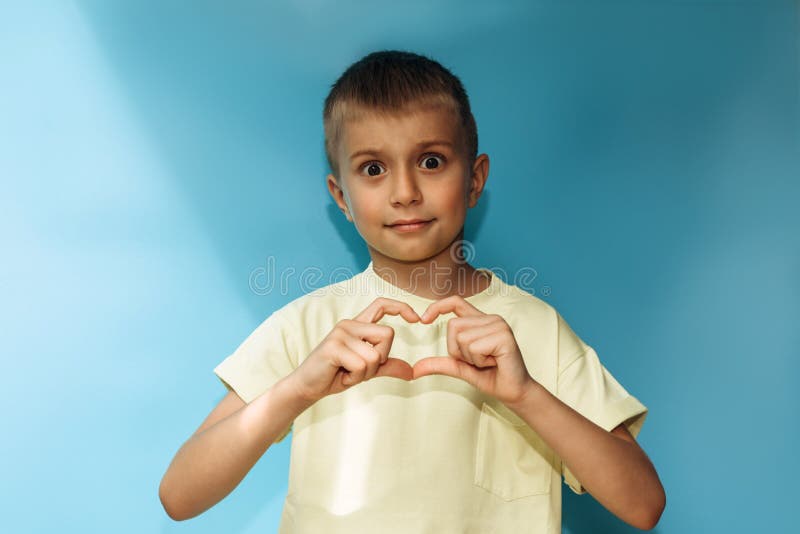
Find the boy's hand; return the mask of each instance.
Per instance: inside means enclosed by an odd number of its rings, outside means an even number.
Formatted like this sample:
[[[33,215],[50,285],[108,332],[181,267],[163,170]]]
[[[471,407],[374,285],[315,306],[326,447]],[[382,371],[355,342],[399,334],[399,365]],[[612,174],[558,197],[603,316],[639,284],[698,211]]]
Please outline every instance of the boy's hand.
[[[413,380],[413,369],[405,360],[388,357],[394,335],[394,329],[387,325],[374,324],[386,314],[400,315],[410,322],[420,321],[419,315],[407,304],[393,299],[379,297],[353,319],[345,319],[338,322],[331,331],[291,375],[301,396],[314,402],[328,395],[339,393],[359,383],[377,376],[390,376],[406,380]]]
[[[432,303],[421,316],[421,323],[429,324],[440,314],[453,312],[458,316],[449,320],[447,324],[447,346],[450,357],[428,357],[417,361],[413,367],[413,379],[432,374],[440,374],[462,379],[485,393],[493,396],[505,404],[519,402],[524,396],[533,379],[528,372],[511,328],[501,316],[494,314],[485,314],[457,294]]]

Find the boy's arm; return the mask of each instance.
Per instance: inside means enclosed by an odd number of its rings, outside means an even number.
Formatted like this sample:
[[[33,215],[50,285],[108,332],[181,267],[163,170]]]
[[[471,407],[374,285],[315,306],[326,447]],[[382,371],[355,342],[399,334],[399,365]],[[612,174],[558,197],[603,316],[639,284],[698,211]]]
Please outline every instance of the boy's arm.
[[[569,468],[584,488],[612,513],[627,523],[640,529],[649,530],[656,525],[666,504],[665,492],[654,467],[645,453],[622,423],[609,433],[588,419],[553,395],[542,385],[532,380],[524,397],[517,403],[506,405],[526,422],[556,453]]]
[[[220,501],[234,489],[268,448],[294,420],[299,415],[313,403],[300,396],[289,375],[280,380],[249,404],[245,404],[235,393],[229,393],[219,404],[193,435],[179,449],[162,479],[159,489],[159,497],[166,512],[173,520],[183,520],[197,516]]]

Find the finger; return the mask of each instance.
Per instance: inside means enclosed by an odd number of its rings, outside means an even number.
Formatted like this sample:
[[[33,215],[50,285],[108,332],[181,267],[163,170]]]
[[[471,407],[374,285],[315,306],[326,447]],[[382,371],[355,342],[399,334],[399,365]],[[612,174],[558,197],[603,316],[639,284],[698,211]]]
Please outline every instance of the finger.
[[[478,367],[495,366],[496,362],[493,356],[497,353],[496,348],[497,344],[502,340],[502,330],[499,329],[497,324],[484,325],[464,330],[458,333],[456,337],[459,348],[465,360]],[[488,344],[485,340],[491,340]],[[495,334],[500,334],[499,338]]]
[[[347,335],[352,338],[365,341],[371,344],[374,349],[380,354],[382,364],[389,356],[389,352],[392,345],[394,334],[394,329],[387,325],[360,322],[355,320],[343,320],[341,325]]]
[[[456,317],[452,318],[447,322],[457,326],[459,330],[483,326],[493,322],[493,315],[481,314],[476,316]]]
[[[346,372],[341,379],[342,383],[345,387],[349,387],[362,381],[367,368],[366,363],[359,354],[354,351],[343,343],[339,353],[339,362]]]
[[[420,319],[418,315],[409,304],[397,300],[384,297],[378,297],[368,306],[353,319],[355,320],[368,323],[373,323],[379,321],[385,314],[396,315],[400,315],[409,322],[415,322]]]
[[[459,295],[454,295],[437,301],[431,304],[420,317],[421,322],[426,323],[430,323],[440,315],[452,312],[461,317],[486,315]]]
[[[363,380],[368,380],[375,375],[381,363],[381,356],[368,342],[354,337],[348,337],[345,341],[346,345],[363,359],[366,365],[366,370],[364,374]]]
[[[482,355],[477,360],[476,367],[482,367],[497,366],[496,357],[500,355],[503,348],[508,341],[505,332],[498,331],[491,334],[473,341],[471,345],[471,351]]]
[[[466,339],[467,334],[469,333],[461,331],[463,332],[457,332],[454,336],[455,341],[462,359],[467,362],[473,365],[475,364],[475,360],[473,355],[470,350],[469,344]]]
[[[413,367],[407,362],[401,359],[390,357],[386,362],[379,367],[375,376],[388,376],[402,379],[408,381],[413,380],[414,376]]]
[[[436,374],[449,376],[463,380],[473,385],[477,384],[480,371],[468,363],[448,357],[435,356],[421,359],[416,362],[413,367],[413,377],[415,380],[421,377]]]
[[[458,343],[457,337],[460,332],[456,324],[452,320],[447,322],[447,346],[448,354],[452,357],[463,361],[465,358],[461,351],[459,341]]]
[[[461,345],[457,338],[463,332],[479,326],[485,325],[490,315],[482,314],[477,316],[461,317],[457,317],[450,319],[447,323],[447,340],[448,354],[453,357],[466,361],[470,361],[463,352]]]

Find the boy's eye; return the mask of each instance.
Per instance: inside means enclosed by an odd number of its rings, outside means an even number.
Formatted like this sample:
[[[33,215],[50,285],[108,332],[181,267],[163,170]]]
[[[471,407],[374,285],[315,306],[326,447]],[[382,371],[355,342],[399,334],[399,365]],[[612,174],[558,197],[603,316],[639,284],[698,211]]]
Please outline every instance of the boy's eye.
[[[430,170],[438,169],[443,164],[445,160],[444,156],[431,153],[424,156],[422,160],[422,164],[425,169]],[[381,174],[382,165],[376,161],[369,161],[361,166],[361,170],[366,172],[367,175],[372,176],[377,176]],[[441,160],[440,162],[436,160]]]
[[[441,159],[443,164],[444,161],[444,157],[436,154],[425,155],[427,156],[423,160],[423,166],[427,169],[435,169],[442,165],[434,160]]]
[[[366,169],[368,176],[376,176],[382,173],[380,170],[382,168],[379,163],[372,161],[374,162],[369,162],[362,166],[362,169]]]

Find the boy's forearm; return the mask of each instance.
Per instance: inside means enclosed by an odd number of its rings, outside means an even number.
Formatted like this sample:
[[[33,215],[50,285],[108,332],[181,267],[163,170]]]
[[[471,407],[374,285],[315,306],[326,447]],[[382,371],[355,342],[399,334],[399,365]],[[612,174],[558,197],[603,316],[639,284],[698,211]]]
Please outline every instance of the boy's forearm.
[[[234,489],[269,447],[291,423],[300,414],[313,403],[300,397],[287,376],[247,405],[187,440],[176,454],[161,482],[159,493],[166,511],[173,519],[182,520],[197,516],[220,501]]]
[[[564,403],[539,383],[532,381],[524,401],[507,406],[526,422],[559,456],[587,491],[611,512],[624,521],[640,529],[652,529],[658,519],[664,506],[664,491],[654,467],[643,451],[634,444],[603,429]]]

